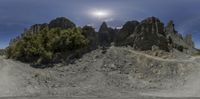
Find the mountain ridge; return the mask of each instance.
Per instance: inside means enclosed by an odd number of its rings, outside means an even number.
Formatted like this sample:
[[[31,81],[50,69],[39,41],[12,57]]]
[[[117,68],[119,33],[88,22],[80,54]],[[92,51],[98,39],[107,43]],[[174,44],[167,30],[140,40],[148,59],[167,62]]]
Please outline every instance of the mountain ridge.
[[[47,23],[41,24],[36,24],[32,26],[27,30],[20,36],[12,40],[8,48],[8,54],[9,58],[17,59],[18,60],[22,60],[26,62],[30,62],[32,61],[36,63],[46,63],[60,61],[70,61],[81,56],[86,53],[101,47],[106,50],[106,48],[112,45],[119,46],[130,46],[136,50],[142,51],[155,50],[162,50],[168,52],[172,52],[176,49],[183,53],[191,54],[199,52],[195,48],[192,40],[192,36],[193,35],[189,34],[184,37],[179,33],[175,30],[174,24],[171,19],[165,27],[163,22],[158,19],[160,18],[153,17],[149,17],[145,19],[140,22],[136,21],[129,21],[125,23],[121,29],[114,29],[108,26],[106,22],[103,22],[98,32],[96,32],[94,28],[90,26],[78,27],[71,21],[64,17],[59,17]]]

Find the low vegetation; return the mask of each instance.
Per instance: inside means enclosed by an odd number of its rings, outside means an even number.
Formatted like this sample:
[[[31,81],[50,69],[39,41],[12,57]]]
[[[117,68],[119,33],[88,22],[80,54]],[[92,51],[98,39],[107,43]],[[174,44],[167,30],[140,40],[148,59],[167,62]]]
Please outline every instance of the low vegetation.
[[[64,55],[69,56],[71,53],[83,48],[87,46],[89,42],[82,33],[82,29],[80,28],[68,28],[70,29],[53,28],[51,29],[45,28],[40,31],[36,33],[34,33],[30,30],[26,31],[19,37],[13,40],[12,41],[7,49],[8,58],[16,59],[21,61],[35,63],[44,63],[55,62],[59,56],[60,59],[61,57],[61,55],[66,54]]]

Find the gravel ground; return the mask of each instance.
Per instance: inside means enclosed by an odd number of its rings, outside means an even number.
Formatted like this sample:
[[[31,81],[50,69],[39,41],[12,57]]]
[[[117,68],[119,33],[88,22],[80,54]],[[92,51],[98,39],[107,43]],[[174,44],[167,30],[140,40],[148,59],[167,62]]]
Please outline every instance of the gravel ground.
[[[180,58],[176,59],[165,58],[153,56],[146,54],[142,52],[135,51],[130,48],[111,47],[104,53],[99,49],[86,54],[81,58],[76,60],[75,63],[67,65],[61,64],[56,64],[56,66],[52,68],[40,69],[33,68],[27,64],[12,60],[9,60],[2,57],[0,59],[0,97],[10,97],[3,99],[12,99],[11,97],[15,97],[14,99],[58,99],[90,99],[88,98],[97,99],[155,99],[161,99],[158,97],[167,97],[164,99],[177,99],[168,97],[187,97],[182,99],[188,99],[188,97],[193,97],[197,97],[200,92],[200,87],[196,87],[200,85],[200,80],[196,78],[200,77],[199,62],[200,59],[197,57],[190,57],[182,55],[183,59]],[[44,96],[60,96],[58,97],[42,97]],[[33,96],[31,97],[17,97],[18,96]]]

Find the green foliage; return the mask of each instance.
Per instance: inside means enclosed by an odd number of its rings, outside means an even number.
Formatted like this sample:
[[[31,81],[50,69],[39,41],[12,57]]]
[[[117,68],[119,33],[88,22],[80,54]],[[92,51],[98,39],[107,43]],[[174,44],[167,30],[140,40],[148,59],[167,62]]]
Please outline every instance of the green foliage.
[[[72,52],[80,49],[83,48],[88,45],[88,41],[84,35],[82,35],[82,29],[80,28],[74,28],[66,29],[56,28],[48,29],[50,28],[45,28],[40,31],[36,33],[31,32],[31,30],[25,31],[22,36],[17,38],[13,40],[12,41],[7,49],[7,54],[8,58],[11,58],[19,60],[26,62],[37,63],[45,63],[45,64],[53,61],[55,56],[59,53],[63,53]]]

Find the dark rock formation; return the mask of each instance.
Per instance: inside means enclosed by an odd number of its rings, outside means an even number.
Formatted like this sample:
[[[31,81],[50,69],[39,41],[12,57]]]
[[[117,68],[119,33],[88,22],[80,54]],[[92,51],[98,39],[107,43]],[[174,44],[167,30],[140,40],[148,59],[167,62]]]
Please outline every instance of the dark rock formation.
[[[170,20],[165,28],[165,31],[168,35],[169,33],[173,34],[177,34],[177,31],[175,30],[174,23],[172,20]]]
[[[164,25],[159,19],[154,17],[149,17],[151,18],[148,18],[139,23],[137,21],[127,22],[124,26],[121,31],[127,31],[125,32],[120,32],[119,35],[123,35],[121,39],[123,39],[125,40],[122,45],[126,45],[125,46],[129,45],[134,47],[135,49],[140,50],[151,50],[152,48],[152,46],[158,46],[160,49],[168,51],[168,42],[166,38],[166,36],[164,32]],[[119,41],[121,40],[119,39],[118,39]]]
[[[174,25],[173,21],[169,21],[166,27],[165,28],[165,33],[167,36],[168,41],[170,38],[171,43],[170,41],[171,48],[169,49],[173,50],[173,48],[174,48],[180,51],[190,53],[189,49],[190,50],[191,50],[195,47],[194,46],[192,39],[192,35],[187,35],[185,39],[183,39],[183,36],[176,31]]]
[[[172,20],[168,22],[167,26],[165,28],[164,25],[158,18],[154,17],[150,17],[146,19],[140,22],[135,21],[131,21],[127,22],[119,32],[116,39],[115,44],[115,45],[120,46],[131,46],[135,48],[137,50],[151,50],[153,46],[155,46],[162,50],[169,51],[173,51],[171,50],[176,49],[183,52],[189,53],[194,50],[194,44],[192,40],[192,35],[186,35],[185,39],[181,34],[176,31],[175,26]]]
[[[64,17],[60,17],[58,18],[57,18],[53,20],[49,23],[49,28],[57,28],[66,29],[76,27],[76,25],[68,19]]]
[[[100,27],[98,34],[99,45],[102,46],[110,46],[111,42],[113,42],[115,37],[115,30],[111,28],[108,27],[106,23],[107,22],[103,22],[103,23]]]
[[[98,46],[98,38],[97,34],[94,29],[93,27],[89,26],[85,26],[81,29],[83,30],[83,34],[89,41],[89,47],[88,45],[89,49],[89,50],[93,50],[97,48]]]
[[[36,24],[31,26],[29,30],[33,33],[36,33],[40,31],[45,28],[48,28],[48,24],[46,23],[42,24]]]
[[[184,39],[184,40],[186,43],[187,44],[191,47],[194,48],[194,43],[192,39],[192,34],[186,34],[185,38]]]
[[[129,21],[127,22],[123,25],[122,30],[121,28],[116,38],[115,42],[117,46],[121,46],[125,44],[126,42],[126,38],[130,36],[135,30],[136,26],[140,24],[139,23],[138,21]]]

